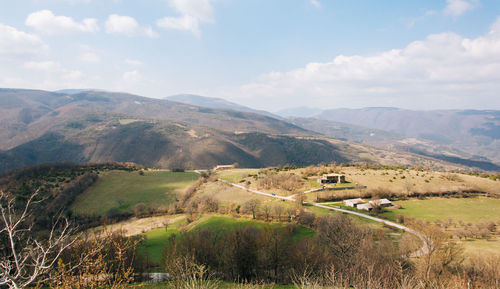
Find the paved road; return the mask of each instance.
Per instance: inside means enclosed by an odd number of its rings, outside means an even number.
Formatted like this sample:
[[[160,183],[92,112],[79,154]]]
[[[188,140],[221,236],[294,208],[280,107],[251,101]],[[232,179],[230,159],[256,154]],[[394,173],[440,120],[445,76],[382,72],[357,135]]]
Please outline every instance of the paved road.
[[[386,225],[392,227],[408,232],[415,235],[420,238],[424,242],[424,246],[417,251],[411,254],[411,257],[419,257],[428,253],[428,249],[426,240],[424,236],[420,233],[414,230],[403,225],[379,218],[353,211],[337,208],[317,203],[311,202],[304,202],[304,204],[339,212],[355,215],[364,218],[372,220]],[[224,183],[256,194],[279,199],[290,201],[296,201],[293,197],[297,195],[296,194],[286,197],[273,194],[251,189],[241,185],[236,184],[220,179],[217,180]],[[309,192],[315,190],[310,190]]]

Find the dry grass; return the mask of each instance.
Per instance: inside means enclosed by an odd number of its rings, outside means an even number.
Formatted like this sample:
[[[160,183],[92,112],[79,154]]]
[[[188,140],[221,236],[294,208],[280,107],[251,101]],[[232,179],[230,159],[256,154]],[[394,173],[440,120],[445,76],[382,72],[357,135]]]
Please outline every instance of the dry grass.
[[[464,250],[464,254],[468,256],[473,256],[479,252],[483,254],[490,255],[496,255],[500,256],[500,236],[496,236],[490,240],[480,239],[471,239],[460,241],[458,242],[463,246]]]
[[[251,199],[258,199],[264,201],[269,199],[267,197],[255,194],[250,193],[244,190],[229,186],[226,184],[219,182],[207,182],[201,186],[199,190],[198,197],[211,196],[215,198],[224,204],[233,203],[242,204]]]
[[[428,171],[419,171],[411,169],[403,170],[376,170],[368,169],[364,170],[356,167],[346,167],[341,170],[346,173],[346,177],[356,183],[367,186],[369,190],[381,187],[389,189],[393,191],[404,193],[413,192],[421,193],[430,192],[444,192],[453,191],[476,190],[496,194],[500,194],[500,187],[498,181],[488,179],[479,177],[460,174],[454,174],[446,172]]]
[[[163,216],[158,216],[140,219],[134,218],[121,222],[109,225],[101,226],[94,228],[89,230],[90,233],[97,232],[103,230],[113,233],[114,232],[123,232],[125,236],[135,236],[154,229],[161,228],[165,226],[165,224],[171,224],[186,218],[184,215],[167,215]]]
[[[493,195],[500,196],[500,186],[498,181],[480,177],[454,173],[434,171],[421,171],[413,169],[382,169],[378,170],[355,167],[327,166],[316,166],[277,172],[278,175],[284,175],[292,173],[300,177],[304,180],[295,191],[304,191],[319,187],[315,179],[325,173],[335,172],[345,174],[347,180],[351,182],[353,186],[366,186],[367,188],[365,192],[358,190],[336,191],[333,193],[341,198],[344,194],[347,198],[354,197],[366,196],[366,192],[370,192],[381,189],[395,194],[404,196],[409,194],[449,192],[476,191],[484,192]],[[270,169],[257,170],[236,169],[219,173],[221,177],[235,183],[242,183],[254,189],[262,189],[257,185],[265,178],[269,178],[269,174],[276,174],[276,170]],[[265,188],[265,191],[281,195],[290,195],[291,192],[278,188],[273,187],[271,188]]]

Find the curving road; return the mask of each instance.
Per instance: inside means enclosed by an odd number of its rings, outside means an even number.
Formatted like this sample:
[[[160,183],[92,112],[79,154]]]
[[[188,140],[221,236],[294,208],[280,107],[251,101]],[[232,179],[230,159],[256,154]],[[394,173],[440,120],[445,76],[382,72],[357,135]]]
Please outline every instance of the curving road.
[[[386,220],[357,212],[328,206],[322,204],[311,202],[304,202],[304,204],[318,207],[334,211],[336,211],[348,214],[356,215],[356,216],[372,220],[410,233],[413,234],[422,240],[424,245],[417,251],[411,254],[411,257],[419,257],[428,253],[429,251],[427,244],[429,243],[425,236],[418,232],[412,229],[397,223]],[[260,195],[290,201],[295,201],[294,197],[296,194],[286,197],[273,194],[251,189],[241,185],[236,184],[223,180],[219,178],[218,181],[232,186],[238,188]]]

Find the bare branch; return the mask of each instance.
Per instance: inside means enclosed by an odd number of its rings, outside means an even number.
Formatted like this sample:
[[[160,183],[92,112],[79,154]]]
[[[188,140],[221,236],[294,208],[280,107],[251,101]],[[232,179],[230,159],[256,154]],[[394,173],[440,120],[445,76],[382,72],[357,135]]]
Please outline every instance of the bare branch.
[[[71,234],[74,232],[68,220],[64,218],[59,214],[55,219],[46,238],[42,239],[36,239],[33,229],[33,224],[28,222],[28,218],[32,213],[32,208],[34,204],[40,203],[43,199],[37,200],[39,193],[39,188],[29,196],[21,210],[17,211],[16,206],[15,198],[0,190],[0,234],[4,236],[8,241],[8,253],[4,255],[0,256],[0,285],[6,285],[10,288],[23,288],[31,285],[38,280],[52,268],[65,250],[74,244],[77,239],[72,239]]]

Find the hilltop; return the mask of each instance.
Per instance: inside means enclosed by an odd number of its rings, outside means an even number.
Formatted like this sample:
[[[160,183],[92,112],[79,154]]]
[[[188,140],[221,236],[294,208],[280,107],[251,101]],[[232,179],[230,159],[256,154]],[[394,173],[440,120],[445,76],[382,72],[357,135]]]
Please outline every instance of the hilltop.
[[[330,138],[286,121],[255,113],[190,105],[161,99],[155,99],[128,94],[102,91],[74,91],[70,94],[36,90],[0,89],[0,171],[41,163],[70,161],[79,163],[115,161],[132,162],[150,167],[169,168],[210,168],[218,164],[237,163],[244,167],[263,167],[289,164],[306,165],[328,162],[346,163],[351,162],[372,162],[386,164],[429,166],[440,169],[468,169],[464,166],[439,160],[431,155],[422,157],[411,153],[386,150]],[[471,167],[484,167],[482,162]]]

